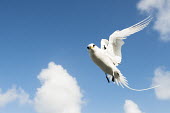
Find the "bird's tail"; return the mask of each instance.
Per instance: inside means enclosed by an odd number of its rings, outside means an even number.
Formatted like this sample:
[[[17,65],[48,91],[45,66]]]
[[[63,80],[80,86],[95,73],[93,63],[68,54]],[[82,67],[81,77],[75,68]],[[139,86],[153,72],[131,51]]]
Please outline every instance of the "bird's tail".
[[[161,86],[159,85],[155,86],[144,89],[134,89],[130,87],[129,88],[128,82],[126,78],[127,77],[125,77],[120,73],[115,73],[114,75],[114,79],[117,85],[119,86],[120,84],[124,89],[124,86],[129,89],[131,90],[138,91],[142,91],[151,89]]]

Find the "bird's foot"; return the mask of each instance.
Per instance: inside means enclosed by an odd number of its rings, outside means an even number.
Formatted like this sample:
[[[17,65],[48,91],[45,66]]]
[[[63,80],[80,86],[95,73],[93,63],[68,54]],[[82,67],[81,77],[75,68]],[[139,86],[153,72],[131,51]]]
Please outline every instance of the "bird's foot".
[[[113,75],[112,80],[114,83],[115,81],[115,79]]]
[[[106,78],[108,82],[109,84],[110,82],[110,81],[108,77],[106,75]]]

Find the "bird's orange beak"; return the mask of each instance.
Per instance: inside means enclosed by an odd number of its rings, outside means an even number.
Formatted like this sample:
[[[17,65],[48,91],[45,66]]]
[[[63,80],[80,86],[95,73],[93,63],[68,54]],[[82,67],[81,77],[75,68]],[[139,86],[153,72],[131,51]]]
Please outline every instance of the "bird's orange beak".
[[[92,46],[90,46],[90,49],[95,48]]]

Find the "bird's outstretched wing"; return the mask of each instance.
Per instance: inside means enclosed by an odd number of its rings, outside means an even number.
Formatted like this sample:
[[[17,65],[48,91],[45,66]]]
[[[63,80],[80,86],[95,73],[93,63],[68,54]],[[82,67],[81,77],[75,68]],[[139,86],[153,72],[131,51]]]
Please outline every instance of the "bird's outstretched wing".
[[[124,39],[128,36],[130,36],[130,35],[142,30],[149,24],[152,19],[152,17],[150,16],[145,19],[130,27],[124,29],[120,31],[118,30],[114,32],[110,35],[109,40],[110,41],[114,40],[114,38]]]
[[[147,18],[132,26],[127,28],[120,31],[118,30],[111,34],[109,38],[109,42],[107,47],[107,51],[110,56],[115,59],[116,59],[116,61],[118,64],[121,63],[122,56],[121,52],[121,48],[124,43],[123,39],[126,39],[127,36],[131,36],[130,35],[135,33],[143,29],[149,24],[152,19],[152,17],[150,16],[148,17]]]

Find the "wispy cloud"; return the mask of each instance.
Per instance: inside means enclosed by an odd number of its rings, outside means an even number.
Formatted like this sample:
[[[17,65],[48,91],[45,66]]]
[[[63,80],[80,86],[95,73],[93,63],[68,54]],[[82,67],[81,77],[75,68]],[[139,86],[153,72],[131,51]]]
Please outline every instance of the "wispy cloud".
[[[158,99],[162,99],[164,100],[169,99],[170,101],[170,71],[166,71],[164,67],[159,67],[155,70],[154,74],[155,72],[155,75],[153,79],[153,83],[152,83],[153,85],[160,84],[160,87],[156,88],[155,90],[156,96]]]
[[[137,104],[131,100],[125,100],[124,108],[124,112],[127,113],[143,113],[139,108]]]
[[[1,90],[0,94],[0,107],[2,107],[15,100],[17,97],[16,89],[15,88],[11,88],[13,89],[10,89],[4,93],[3,94]]]
[[[9,103],[14,102],[12,101],[18,100],[20,104],[30,103],[29,104],[31,103],[31,99],[30,101],[29,96],[23,89],[19,88],[17,89],[16,87],[12,87],[14,88],[8,89],[4,94],[1,89],[0,91],[0,107],[3,107]]]
[[[38,87],[35,98],[35,107],[37,112],[40,113],[79,113],[81,112],[82,100],[82,94],[79,86],[77,83],[76,79],[74,78],[70,75],[68,73],[61,65],[57,65],[53,62],[50,62],[47,69],[43,69],[39,75],[38,74],[38,79],[41,81],[42,85],[39,89]]]
[[[142,11],[151,12],[156,12],[156,20],[154,24],[154,29],[158,31],[160,34],[160,39],[164,41],[170,41],[170,20],[169,22],[170,18],[170,0],[139,0],[141,1],[137,4],[137,8]]]

